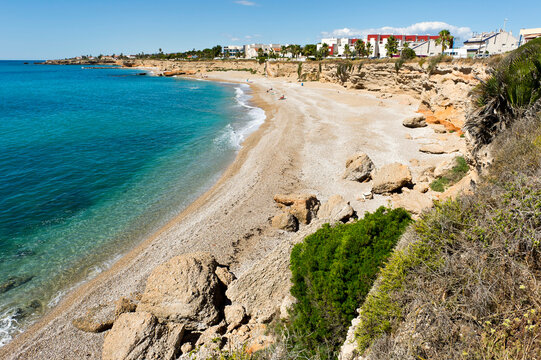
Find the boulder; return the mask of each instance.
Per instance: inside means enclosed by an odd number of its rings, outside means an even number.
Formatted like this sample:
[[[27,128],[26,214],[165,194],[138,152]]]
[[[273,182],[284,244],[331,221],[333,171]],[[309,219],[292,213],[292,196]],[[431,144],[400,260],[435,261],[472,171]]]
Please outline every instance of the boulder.
[[[189,342],[185,342],[181,347],[181,354],[185,355],[192,351],[194,349],[192,344]]]
[[[414,186],[413,190],[417,191],[421,193],[426,193],[429,189],[429,184],[425,182],[421,183],[418,183]]]
[[[156,317],[149,313],[145,312],[136,312],[134,313],[125,313],[119,316],[109,333],[105,336],[102,353],[102,360],[132,360],[161,359],[168,360],[175,359],[185,330],[184,325],[172,323],[165,325],[159,323]]]
[[[365,181],[369,179],[371,173],[374,169],[374,165],[371,159],[364,153],[359,153],[352,156],[346,160],[346,170],[343,175],[343,179],[354,181]]]
[[[215,272],[217,267],[217,263],[212,255],[202,252],[198,252],[175,257],[154,269],[148,278],[145,290],[137,307],[137,311],[149,312],[161,320],[172,321],[185,324],[187,330],[203,330],[219,322],[219,306],[223,300],[218,277]]]
[[[425,210],[430,208],[433,206],[433,202],[430,196],[427,195],[418,191],[411,191],[404,194],[399,195],[395,195],[393,199],[393,203],[395,207],[401,207],[409,211],[414,214],[419,215]]]
[[[420,114],[407,118],[403,120],[403,126],[410,128],[414,128],[425,127],[427,126],[426,120],[426,116],[422,114]]]
[[[272,320],[277,308],[286,295],[289,294],[291,273],[289,266],[290,253],[293,246],[294,241],[283,241],[267,255],[256,262],[240,275],[239,278],[231,283],[226,292],[227,297],[232,303],[242,305],[253,321],[263,323]],[[307,234],[299,237],[301,241]]]
[[[235,281],[235,275],[231,272],[227,268],[222,266],[218,266],[215,272],[215,273],[220,281],[227,287],[234,279]]]
[[[421,152],[432,154],[441,154],[445,153],[445,151],[442,145],[438,144],[425,144],[427,145],[422,145],[419,150]]]
[[[411,185],[412,177],[410,170],[407,166],[399,163],[394,163],[383,166],[374,172],[373,177],[373,185],[372,192],[377,194],[388,193],[401,189],[402,187]]]
[[[425,144],[427,145],[422,145],[419,150],[419,151],[432,154],[437,154],[452,153],[458,151],[458,147],[456,145],[444,144]]]
[[[228,325],[227,330],[230,331],[238,327],[243,323],[246,318],[246,313],[245,309],[242,305],[236,304],[225,306],[224,311],[225,320]]]
[[[296,217],[289,213],[283,212],[282,212],[272,218],[272,226],[278,229],[284,230],[292,232],[296,232],[298,229],[299,225],[298,221]]]
[[[354,216],[355,212],[348,202],[340,195],[332,195],[327,202],[322,205],[318,213],[318,217],[321,219],[328,219],[331,223],[340,222],[338,221],[346,222],[352,217]]]
[[[111,303],[110,305],[99,305],[91,308],[86,312],[84,316],[72,320],[72,325],[78,329],[82,331],[93,333],[99,333],[111,329],[113,325],[115,319],[115,315],[113,307]]]
[[[297,218],[300,223],[309,224],[311,220],[315,218],[319,207],[320,203],[316,196],[311,194],[290,194],[288,195],[278,194],[274,196],[274,200],[285,210]]]

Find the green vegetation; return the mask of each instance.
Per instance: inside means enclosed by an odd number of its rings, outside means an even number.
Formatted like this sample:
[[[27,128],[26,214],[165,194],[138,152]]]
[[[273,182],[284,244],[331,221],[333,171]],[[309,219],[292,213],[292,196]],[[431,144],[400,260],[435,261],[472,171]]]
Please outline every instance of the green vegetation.
[[[387,40],[385,47],[387,53],[387,57],[392,57],[393,55],[398,53],[398,41],[392,34]]]
[[[399,71],[407,60],[410,60],[416,58],[416,54],[414,50],[410,48],[408,43],[405,43],[399,59],[395,62],[395,69],[398,74]]]
[[[448,48],[453,48],[454,39],[453,35],[452,37],[449,30],[445,29],[444,29],[439,32],[439,38],[435,40],[437,45],[441,45],[442,49],[442,53]]]
[[[361,308],[360,322],[356,334],[360,352],[370,348],[370,358],[379,359],[402,358],[427,359],[533,359],[541,356],[541,218],[541,113],[522,117],[494,140],[495,158],[490,173],[478,187],[473,195],[437,204],[433,211],[423,216],[405,235],[405,244],[391,256],[380,274],[376,287],[367,297]]]
[[[387,258],[401,235],[411,221],[409,214],[403,209],[390,210],[382,207],[353,224],[342,224],[332,227],[327,224],[315,233],[305,238],[304,242],[295,246],[291,254],[292,286],[291,293],[298,300],[291,312],[291,320],[286,330],[289,334],[290,351],[303,352],[310,357],[327,358],[329,351],[336,351],[343,341],[351,321],[356,313],[356,309],[369,291],[380,267]]]
[[[478,108],[474,121],[467,123],[465,128],[480,146],[490,143],[494,136],[494,129],[499,129],[509,127],[513,121],[523,115],[526,110],[541,98],[541,37],[529,42],[499,61],[493,75],[485,82],[481,83],[473,92],[475,96],[475,102]]]
[[[438,192],[444,192],[447,187],[452,185],[456,183],[464,177],[469,171],[469,167],[466,161],[463,157],[456,157],[456,164],[451,170],[447,172],[442,176],[433,181],[430,185],[431,189]]]
[[[344,83],[348,80],[350,73],[353,69],[354,67],[353,63],[349,62],[343,62],[339,64],[338,65],[336,71],[337,76],[340,80],[343,84]]]
[[[521,47],[506,58],[502,60],[496,70],[495,74],[487,81],[481,84],[477,90],[477,103],[480,107],[492,105],[498,110],[504,111],[508,111],[512,108],[522,108],[532,104],[541,98],[541,38],[529,42]]]

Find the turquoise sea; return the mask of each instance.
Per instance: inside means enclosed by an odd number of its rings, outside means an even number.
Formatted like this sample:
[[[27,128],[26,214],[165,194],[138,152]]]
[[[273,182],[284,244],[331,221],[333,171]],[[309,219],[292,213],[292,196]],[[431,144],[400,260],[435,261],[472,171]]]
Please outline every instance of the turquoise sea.
[[[79,66],[62,66],[25,64],[21,61],[0,61],[0,346],[6,344],[15,335],[57,303],[68,290],[103,271],[122,255],[173,217],[213,184],[235,156],[243,139],[264,121],[264,111],[249,105],[250,91],[247,85],[215,83],[211,82],[137,75],[142,70],[128,69],[90,69]]]

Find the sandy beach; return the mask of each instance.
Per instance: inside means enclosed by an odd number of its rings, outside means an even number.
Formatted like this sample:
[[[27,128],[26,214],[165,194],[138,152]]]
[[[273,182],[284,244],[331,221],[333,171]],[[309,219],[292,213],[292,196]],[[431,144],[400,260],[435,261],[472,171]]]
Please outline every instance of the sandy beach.
[[[270,226],[270,219],[279,211],[272,197],[278,193],[306,192],[315,194],[321,202],[336,194],[342,195],[360,215],[389,203],[389,196],[375,195],[373,200],[365,201],[360,199],[363,193],[370,190],[371,184],[342,180],[346,158],[361,150],[369,155],[376,167],[395,162],[409,165],[414,179],[420,176],[427,166],[433,166],[452,155],[448,154],[436,155],[418,152],[421,145],[438,141],[443,137],[458,138],[452,134],[436,134],[431,127],[412,129],[402,126],[403,119],[416,113],[420,101],[406,95],[396,95],[383,99],[377,94],[359,90],[347,90],[336,84],[313,82],[301,83],[279,78],[270,79],[244,72],[213,72],[207,74],[208,80],[247,83],[253,88],[253,104],[264,109],[267,117],[265,123],[245,141],[235,160],[213,187],[163,228],[139,245],[108,270],[69,294],[40,321],[0,350],[0,359],[100,359],[104,334],[86,333],[75,328],[71,322],[95,306],[114,307],[114,302],[124,296],[132,296],[143,291],[146,278],[156,266],[179,254],[196,251],[207,251],[212,253],[220,264],[229,265],[232,272],[239,276],[283,241],[288,241],[292,234],[274,229]]]

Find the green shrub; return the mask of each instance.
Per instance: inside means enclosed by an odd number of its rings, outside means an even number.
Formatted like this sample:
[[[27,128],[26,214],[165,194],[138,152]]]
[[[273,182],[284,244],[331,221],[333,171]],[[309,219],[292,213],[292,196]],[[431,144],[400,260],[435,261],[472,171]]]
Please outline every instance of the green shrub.
[[[417,57],[415,51],[412,49],[408,47],[407,47],[403,49],[400,57],[405,60],[409,60],[413,59]]]
[[[343,224],[332,227],[327,224],[315,233],[306,237],[304,241],[294,247],[291,254],[292,286],[291,293],[298,300],[291,312],[291,321],[288,332],[295,335],[294,343],[303,348],[313,355],[320,353],[322,344],[327,349],[337,350],[344,339],[351,321],[356,314],[356,310],[370,289],[380,267],[387,258],[401,235],[411,221],[409,214],[403,209],[389,210],[381,206],[377,211],[352,224]]]
[[[464,157],[457,157],[455,166],[451,170],[447,172],[442,176],[433,181],[430,185],[430,188],[434,191],[440,192],[444,192],[447,187],[452,185],[456,183],[464,177],[469,171],[469,167]]]

